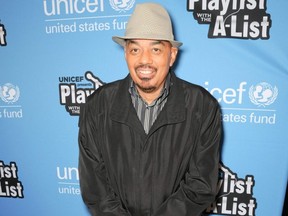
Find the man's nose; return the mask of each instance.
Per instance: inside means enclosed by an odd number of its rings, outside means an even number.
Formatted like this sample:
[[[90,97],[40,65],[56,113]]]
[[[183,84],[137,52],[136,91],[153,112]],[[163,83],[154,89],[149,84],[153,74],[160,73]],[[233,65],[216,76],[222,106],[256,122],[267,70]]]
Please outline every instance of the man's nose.
[[[152,55],[150,51],[148,50],[143,50],[143,52],[141,54],[140,59],[140,63],[145,64],[151,64],[153,61]]]

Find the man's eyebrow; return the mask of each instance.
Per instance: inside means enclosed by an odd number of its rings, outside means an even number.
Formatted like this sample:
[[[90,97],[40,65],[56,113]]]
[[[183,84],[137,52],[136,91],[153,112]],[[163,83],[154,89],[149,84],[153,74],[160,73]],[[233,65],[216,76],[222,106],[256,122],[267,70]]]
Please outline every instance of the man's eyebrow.
[[[130,39],[126,39],[126,43],[128,44],[129,43],[138,43],[135,41]]]
[[[165,46],[165,45],[164,41],[160,40],[155,41],[151,42],[151,45],[156,45],[161,44]]]
[[[165,45],[164,41],[160,40],[154,40],[156,41],[152,41],[151,44],[152,45],[156,45],[161,44],[165,46]],[[139,45],[139,43],[135,40],[131,39],[127,39],[129,40],[126,40],[127,44],[134,44]]]
[[[135,44],[138,45],[140,44],[136,41],[132,39],[127,39],[126,42],[127,45],[131,44]]]

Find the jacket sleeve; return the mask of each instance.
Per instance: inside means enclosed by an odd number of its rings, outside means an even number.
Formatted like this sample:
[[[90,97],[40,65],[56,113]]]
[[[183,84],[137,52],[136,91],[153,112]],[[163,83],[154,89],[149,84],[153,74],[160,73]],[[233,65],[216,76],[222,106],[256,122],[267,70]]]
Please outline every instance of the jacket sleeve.
[[[81,194],[84,201],[90,212],[94,216],[130,216],[130,213],[123,207],[120,199],[112,189],[108,180],[107,175],[106,168],[101,156],[98,145],[97,140],[96,134],[97,128],[95,122],[96,117],[97,113],[91,112],[87,106],[83,106],[81,109],[81,115],[79,121],[79,134],[78,138],[79,146],[79,165],[78,163]]]
[[[208,207],[209,207],[214,200],[217,193],[217,187],[219,167],[219,148],[221,136],[221,115],[219,106],[213,102],[203,108],[203,112],[202,123],[194,152],[190,159],[190,162],[188,170],[177,191],[169,197],[167,199],[153,215],[154,216],[199,216]]]

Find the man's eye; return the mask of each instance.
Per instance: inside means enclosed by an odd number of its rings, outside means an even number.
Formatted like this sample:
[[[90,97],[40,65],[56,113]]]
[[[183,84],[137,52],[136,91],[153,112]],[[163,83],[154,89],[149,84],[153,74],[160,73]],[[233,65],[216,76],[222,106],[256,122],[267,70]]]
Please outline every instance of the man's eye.
[[[153,52],[156,53],[160,53],[162,51],[158,48],[153,48]]]
[[[139,51],[139,49],[135,48],[133,48],[133,50],[132,48],[130,52],[133,53],[138,53]]]

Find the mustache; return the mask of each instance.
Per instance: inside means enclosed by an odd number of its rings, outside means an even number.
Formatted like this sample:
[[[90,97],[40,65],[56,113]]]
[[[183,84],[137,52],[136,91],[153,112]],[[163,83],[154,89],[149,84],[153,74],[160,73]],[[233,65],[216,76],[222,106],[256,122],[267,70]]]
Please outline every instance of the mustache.
[[[135,69],[137,71],[139,69],[143,69],[141,70],[146,69],[151,69],[155,71],[157,71],[157,68],[149,64],[142,64],[138,65]]]

